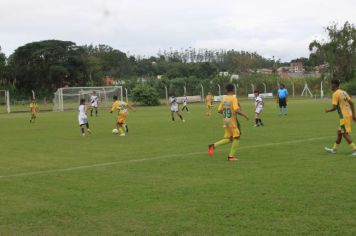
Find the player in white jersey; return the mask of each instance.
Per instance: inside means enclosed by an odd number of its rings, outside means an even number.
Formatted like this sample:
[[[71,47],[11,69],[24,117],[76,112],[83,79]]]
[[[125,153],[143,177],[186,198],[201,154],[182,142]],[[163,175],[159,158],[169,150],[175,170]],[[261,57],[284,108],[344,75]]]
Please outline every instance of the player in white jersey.
[[[86,126],[87,132],[90,133],[91,133],[91,130],[89,129],[89,125],[86,113],[85,99],[81,99],[80,102],[80,104],[78,110],[79,112],[78,117],[79,123],[81,130],[82,136],[85,136],[85,131],[84,126]]]
[[[186,97],[185,93],[182,99],[183,105],[182,111],[186,110],[188,112],[189,111],[187,106],[188,100],[187,95]]]
[[[256,123],[254,127],[264,126],[263,125],[263,123],[261,119],[261,115],[263,110],[264,104],[264,102],[261,96],[260,97],[260,92],[257,90],[254,91],[255,99],[255,121]]]
[[[90,98],[91,107],[90,109],[90,113],[91,117],[93,114],[93,110],[95,110],[95,113],[97,117],[98,115],[98,109],[99,99],[97,95],[96,96],[96,91],[93,91],[93,93]]]
[[[171,115],[172,121],[175,121],[174,114],[176,113],[183,122],[185,122],[185,121],[182,116],[179,112],[179,109],[178,100],[173,94],[170,99],[171,111]]]

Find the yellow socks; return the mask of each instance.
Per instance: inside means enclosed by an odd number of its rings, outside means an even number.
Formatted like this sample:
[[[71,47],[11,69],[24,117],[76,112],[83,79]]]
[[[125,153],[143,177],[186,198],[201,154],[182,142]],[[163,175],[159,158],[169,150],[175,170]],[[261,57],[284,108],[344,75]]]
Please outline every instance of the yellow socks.
[[[230,152],[229,157],[236,157],[237,153],[237,150],[239,145],[239,141],[238,139],[234,139],[232,143],[232,144]]]
[[[350,146],[354,152],[355,150],[356,152],[356,144],[355,143],[351,143]]]
[[[123,127],[120,127],[119,130],[121,134],[124,134],[125,132]]]
[[[331,147],[335,150],[337,150],[337,149],[339,145],[340,144],[334,143],[333,147]]]
[[[232,141],[229,139],[223,139],[215,143],[214,144],[215,149],[216,147],[224,145],[229,143]]]

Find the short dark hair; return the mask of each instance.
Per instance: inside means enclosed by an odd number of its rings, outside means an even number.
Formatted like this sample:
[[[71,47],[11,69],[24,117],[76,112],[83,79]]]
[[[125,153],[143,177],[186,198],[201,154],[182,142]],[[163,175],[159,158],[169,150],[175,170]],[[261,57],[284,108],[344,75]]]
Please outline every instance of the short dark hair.
[[[260,91],[259,90],[255,90],[254,93],[258,93],[259,95]]]
[[[227,92],[233,92],[234,90],[234,85],[232,84],[227,84],[225,88],[226,88]]]
[[[80,99],[80,104],[83,105],[85,104],[85,99]]]
[[[116,95],[114,95],[113,98],[114,100],[118,100],[118,96]]]
[[[280,87],[284,87],[286,86],[282,83],[281,82]]]
[[[340,84],[340,80],[334,79],[335,80],[331,80],[331,84],[336,85],[338,88]]]

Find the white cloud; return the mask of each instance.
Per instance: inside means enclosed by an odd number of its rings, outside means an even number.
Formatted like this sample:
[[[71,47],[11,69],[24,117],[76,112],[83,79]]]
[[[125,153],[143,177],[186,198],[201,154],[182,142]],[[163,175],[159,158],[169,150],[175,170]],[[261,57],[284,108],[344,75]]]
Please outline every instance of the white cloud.
[[[0,0],[0,46],[8,55],[19,46],[29,42],[47,39],[57,39],[74,41],[78,44],[97,44],[102,43],[110,45],[118,49],[136,54],[153,55],[160,49],[179,48],[192,46],[199,47],[220,48],[255,51],[266,56],[275,56],[284,60],[308,55],[308,44],[317,35],[324,35],[323,27],[334,21],[343,22],[347,20],[356,23],[356,2],[352,0],[306,0],[292,1],[272,0],[268,1],[260,0],[163,0],[94,0],[90,1],[80,0]]]

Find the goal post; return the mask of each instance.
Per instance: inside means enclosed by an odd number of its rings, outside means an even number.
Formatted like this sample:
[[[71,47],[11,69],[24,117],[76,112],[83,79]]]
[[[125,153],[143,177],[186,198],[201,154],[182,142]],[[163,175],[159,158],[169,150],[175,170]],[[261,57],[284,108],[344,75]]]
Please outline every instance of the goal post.
[[[10,94],[9,90],[0,90],[0,105],[5,107],[5,109],[4,109],[6,113],[10,113],[11,112],[10,101]]]
[[[77,109],[78,105],[79,105],[80,99],[85,99],[88,103],[92,93],[95,91],[99,99],[99,106],[104,107],[110,107],[112,103],[112,98],[115,94],[119,99],[123,100],[123,90],[122,86],[105,86],[103,87],[67,87],[59,88],[54,94],[53,105],[54,103],[53,111],[62,112],[66,110],[70,110]]]

